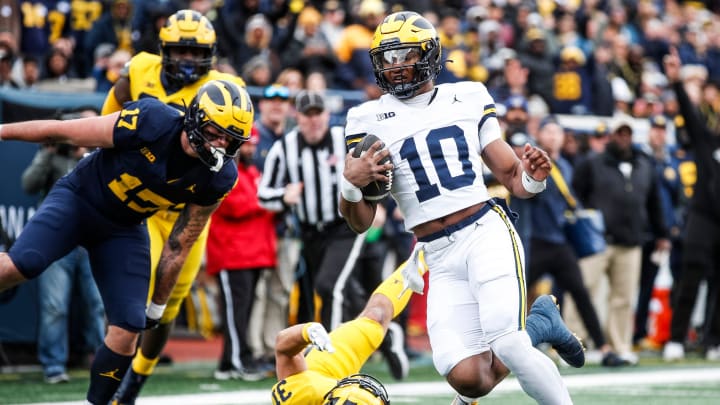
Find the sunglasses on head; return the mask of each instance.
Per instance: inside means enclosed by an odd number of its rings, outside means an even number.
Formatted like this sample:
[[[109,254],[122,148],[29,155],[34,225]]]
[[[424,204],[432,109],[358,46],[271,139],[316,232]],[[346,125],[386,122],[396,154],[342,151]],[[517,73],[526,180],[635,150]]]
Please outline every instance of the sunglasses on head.
[[[278,98],[285,100],[289,99],[290,93],[289,89],[287,87],[279,85],[275,85],[267,87],[264,91],[263,96],[265,99]]]

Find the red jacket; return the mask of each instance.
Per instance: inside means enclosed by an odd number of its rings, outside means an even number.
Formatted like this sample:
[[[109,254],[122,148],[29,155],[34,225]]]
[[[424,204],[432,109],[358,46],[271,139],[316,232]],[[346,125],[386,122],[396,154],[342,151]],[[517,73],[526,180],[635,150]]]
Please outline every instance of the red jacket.
[[[208,274],[216,274],[223,269],[230,270],[241,270],[257,268],[272,268],[276,266],[276,236],[274,222],[274,214],[261,207],[258,202],[257,191],[261,173],[253,166],[246,167],[241,162],[238,166],[238,178],[235,186],[213,214],[211,220],[207,245],[206,270]]]

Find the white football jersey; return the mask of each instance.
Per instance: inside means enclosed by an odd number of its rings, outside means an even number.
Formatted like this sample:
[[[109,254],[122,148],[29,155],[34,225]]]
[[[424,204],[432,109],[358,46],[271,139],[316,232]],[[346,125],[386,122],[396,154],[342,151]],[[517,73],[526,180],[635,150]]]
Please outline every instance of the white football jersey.
[[[435,93],[428,105],[421,107],[408,105],[388,94],[350,109],[347,115],[346,142],[350,148],[366,134],[373,134],[380,138],[389,150],[395,167],[391,192],[405,218],[405,227],[409,230],[418,225],[447,215],[490,198],[483,179],[481,152],[484,147],[501,137],[501,130],[497,121],[494,101],[483,84],[478,82],[461,82],[435,86]]]

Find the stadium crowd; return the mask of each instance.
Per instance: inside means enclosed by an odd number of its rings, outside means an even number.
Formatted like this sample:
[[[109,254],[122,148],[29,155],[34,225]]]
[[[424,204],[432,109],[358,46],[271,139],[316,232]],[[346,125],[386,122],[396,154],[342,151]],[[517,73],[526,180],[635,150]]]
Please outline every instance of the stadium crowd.
[[[599,362],[608,368],[638,364],[639,350],[661,350],[666,361],[683,359],[686,350],[698,349],[707,360],[720,360],[720,5],[717,1],[639,0],[465,0],[435,1],[171,0],[0,1],[0,86],[30,91],[108,92],[128,72],[122,67],[142,52],[160,54],[159,32],[179,9],[191,9],[206,17],[214,28],[216,41],[209,41],[214,70],[243,79],[255,104],[253,135],[237,164],[247,172],[243,190],[227,199],[214,215],[207,247],[210,272],[222,289],[222,310],[240,312],[222,317],[226,347],[215,377],[255,380],[273,375],[275,337],[286,325],[317,320],[328,330],[357,316],[389,267],[394,268],[411,254],[412,235],[404,231],[402,216],[390,198],[382,202],[370,230],[357,238],[338,214],[338,188],[323,189],[319,184],[334,172],[336,161],[318,165],[324,155],[303,155],[302,151],[341,143],[349,94],[354,102],[382,96],[368,52],[374,30],[390,12],[416,10],[437,27],[442,48],[442,66],[436,84],[468,80],[484,83],[494,100],[505,139],[511,146],[538,145],[552,157],[555,175],[548,179],[548,189],[537,198],[509,203],[520,215],[517,228],[526,250],[531,296],[551,291],[560,298],[568,326],[600,353]],[[598,252],[581,258],[564,232],[567,211],[577,206],[599,210],[604,218],[606,247]],[[223,262],[226,237],[214,236],[232,231],[232,221],[241,220],[262,231],[262,240],[246,239],[264,258]],[[406,311],[390,327],[380,348],[397,380],[407,376],[407,356],[416,354],[397,345],[410,330]],[[701,280],[708,282],[702,326],[690,323]],[[674,279],[669,301],[658,300],[654,286],[658,275],[668,270]],[[508,198],[508,191],[488,172],[485,180],[494,196]],[[657,312],[673,311],[672,323],[658,323]],[[57,365],[46,377],[48,382],[64,382],[56,374],[65,367]],[[333,153],[342,165],[345,149]],[[423,299],[414,299],[409,306],[423,307]],[[244,247],[232,245],[234,255]]]

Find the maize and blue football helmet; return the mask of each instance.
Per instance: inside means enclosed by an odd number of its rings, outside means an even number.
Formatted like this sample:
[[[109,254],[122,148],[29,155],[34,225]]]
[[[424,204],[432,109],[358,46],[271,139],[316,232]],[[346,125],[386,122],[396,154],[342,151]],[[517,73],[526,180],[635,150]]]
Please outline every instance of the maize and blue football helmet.
[[[323,405],[389,405],[390,401],[386,390],[380,381],[369,375],[363,374],[355,374],[348,377],[341,379],[333,389],[327,393],[324,399]]]
[[[159,33],[160,45],[160,51],[162,58],[163,72],[170,80],[183,86],[197,81],[211,69],[216,48],[216,34],[214,28],[208,19],[198,12],[186,9],[178,11],[169,17]],[[170,52],[172,48],[189,48],[198,50],[198,56],[191,60],[187,59],[172,58]]]
[[[184,125],[190,144],[203,162],[213,170],[218,171],[224,163],[225,157],[234,157],[242,143],[250,139],[254,115],[253,105],[249,95],[245,89],[232,82],[224,80],[212,80],[203,85],[198,91],[187,110],[185,116]],[[208,125],[213,127],[231,138],[226,149],[217,148],[210,145],[209,136],[203,129]]]
[[[382,90],[401,99],[413,97],[421,86],[427,82],[435,79],[442,68],[441,59],[441,47],[438,33],[432,24],[418,13],[406,11],[402,11],[388,15],[377,28],[373,36],[370,54],[377,83]],[[410,82],[394,83],[385,78],[385,72],[414,67],[414,76]],[[414,52],[418,54],[419,60],[411,65],[401,63],[409,59],[408,55]],[[387,63],[393,66],[385,67]]]

